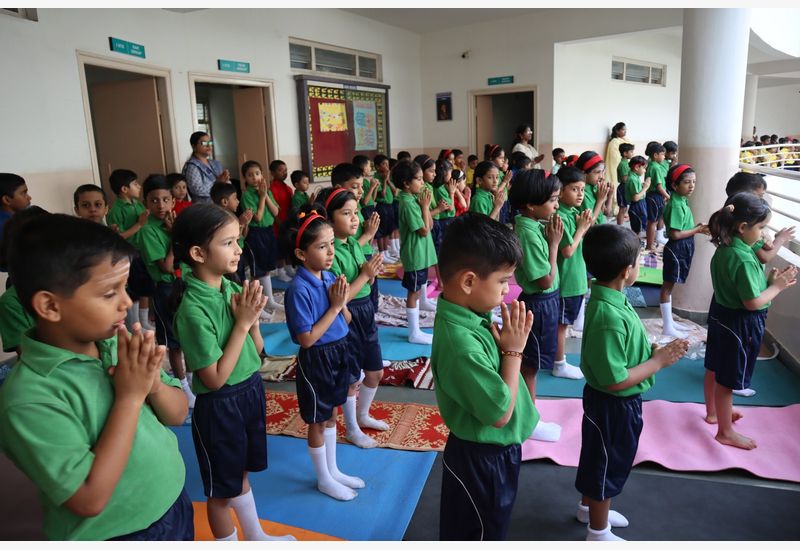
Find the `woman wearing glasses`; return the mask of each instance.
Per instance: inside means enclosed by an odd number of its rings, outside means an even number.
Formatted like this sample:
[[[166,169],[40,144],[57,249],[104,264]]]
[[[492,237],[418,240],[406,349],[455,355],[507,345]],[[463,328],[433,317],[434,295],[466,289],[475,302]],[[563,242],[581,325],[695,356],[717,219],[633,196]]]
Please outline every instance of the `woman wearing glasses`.
[[[230,182],[230,175],[229,170],[223,168],[220,162],[210,157],[212,150],[213,142],[207,133],[199,131],[190,135],[190,142],[193,151],[192,155],[185,163],[182,172],[186,180],[189,192],[193,202],[210,202],[210,189],[215,182]]]

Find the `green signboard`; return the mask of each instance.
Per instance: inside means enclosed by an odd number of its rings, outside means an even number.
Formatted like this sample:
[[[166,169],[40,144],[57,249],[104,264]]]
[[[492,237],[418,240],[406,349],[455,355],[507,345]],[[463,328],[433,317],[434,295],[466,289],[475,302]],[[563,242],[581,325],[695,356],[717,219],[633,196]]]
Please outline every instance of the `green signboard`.
[[[246,62],[226,60],[222,59],[218,59],[218,69],[222,71],[226,71],[244,73],[250,73],[250,64]]]
[[[512,84],[514,81],[514,77],[510,75],[508,76],[494,77],[488,78],[488,85],[493,85]]]
[[[145,58],[145,47],[142,45],[120,39],[113,37],[109,37],[110,47],[111,51],[113,51],[142,58]]]

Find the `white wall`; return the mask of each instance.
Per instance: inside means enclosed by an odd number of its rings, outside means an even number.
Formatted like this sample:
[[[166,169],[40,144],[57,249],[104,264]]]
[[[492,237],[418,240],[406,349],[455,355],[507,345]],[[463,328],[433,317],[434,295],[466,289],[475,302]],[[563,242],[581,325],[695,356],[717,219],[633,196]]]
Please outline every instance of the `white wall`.
[[[800,85],[796,85],[758,88],[757,93],[755,119],[758,135],[767,134],[776,134],[781,137],[788,136],[800,136]]]
[[[40,9],[38,22],[0,15],[0,73],[3,77],[0,87],[0,168],[21,174],[29,184],[35,204],[54,211],[68,212],[73,188],[92,179],[88,138],[81,96],[76,49],[126,61],[138,61],[170,70],[178,151],[176,162],[181,164],[190,154],[188,138],[193,130],[194,107],[191,103],[187,72],[237,76],[216,70],[217,58],[251,62],[251,73],[247,76],[274,80],[279,154],[291,170],[300,167],[300,143],[295,84],[289,65],[289,35],[382,54],[384,83],[390,85],[390,120],[392,149],[422,148],[422,130],[420,108],[420,38],[417,34],[333,9],[213,9],[181,14],[158,9]],[[108,51],[109,35],[145,45],[146,60]]]
[[[555,53],[553,127],[554,146],[563,148],[570,154],[579,154],[585,150],[595,150],[604,156],[611,128],[616,122],[623,121],[627,127],[627,136],[636,146],[636,154],[643,154],[648,141],[677,141],[678,131],[680,88],[681,32],[667,32],[649,31],[614,38],[555,45]],[[666,86],[658,86],[614,80],[610,76],[613,56],[666,65]]]

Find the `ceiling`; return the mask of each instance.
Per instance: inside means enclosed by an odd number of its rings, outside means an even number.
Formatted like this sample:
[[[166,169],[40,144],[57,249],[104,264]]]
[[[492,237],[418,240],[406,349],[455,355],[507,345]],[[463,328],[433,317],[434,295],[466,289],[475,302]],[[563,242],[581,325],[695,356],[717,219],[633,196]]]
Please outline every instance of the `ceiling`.
[[[383,23],[401,28],[421,34],[432,32],[439,30],[469,25],[485,21],[519,17],[536,12],[540,13],[551,10],[545,9],[521,8],[448,8],[339,8],[344,11]]]

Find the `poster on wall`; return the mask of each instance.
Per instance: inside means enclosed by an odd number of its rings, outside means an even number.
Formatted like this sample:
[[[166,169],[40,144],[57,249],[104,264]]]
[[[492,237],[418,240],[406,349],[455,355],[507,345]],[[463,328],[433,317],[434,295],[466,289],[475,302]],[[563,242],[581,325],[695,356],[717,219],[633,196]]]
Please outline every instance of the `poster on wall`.
[[[348,127],[347,125],[346,106],[344,102],[326,102],[319,104],[319,126],[321,132],[342,132],[347,131]]]
[[[452,92],[436,93],[436,99],[437,121],[447,121],[452,120]]]
[[[376,105],[374,101],[353,100],[353,117],[355,136],[355,151],[371,151],[377,149],[377,134]]]

